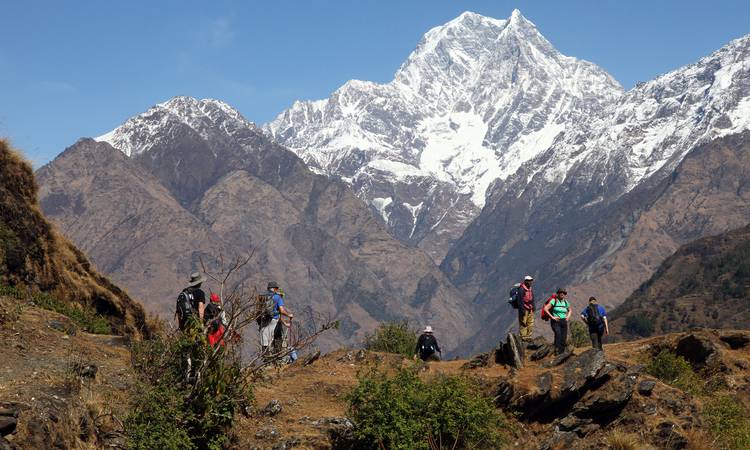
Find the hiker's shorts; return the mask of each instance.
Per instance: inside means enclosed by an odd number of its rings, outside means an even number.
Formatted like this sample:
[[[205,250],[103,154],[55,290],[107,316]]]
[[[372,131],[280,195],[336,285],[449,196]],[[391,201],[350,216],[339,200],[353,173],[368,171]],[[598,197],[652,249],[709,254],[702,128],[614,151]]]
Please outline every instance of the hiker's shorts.
[[[270,346],[273,341],[274,335],[274,331],[279,320],[280,319],[276,318],[270,321],[266,326],[261,328],[260,331],[261,342],[261,346],[265,347]]]

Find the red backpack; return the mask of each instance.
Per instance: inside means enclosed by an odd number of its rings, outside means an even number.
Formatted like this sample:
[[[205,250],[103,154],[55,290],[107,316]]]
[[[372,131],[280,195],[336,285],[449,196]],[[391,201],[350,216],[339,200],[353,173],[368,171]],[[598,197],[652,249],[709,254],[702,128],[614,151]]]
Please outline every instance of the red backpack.
[[[545,321],[549,321],[550,320],[550,316],[546,309],[547,304],[549,304],[552,300],[557,298],[556,294],[552,294],[545,302],[541,311],[541,319]]]

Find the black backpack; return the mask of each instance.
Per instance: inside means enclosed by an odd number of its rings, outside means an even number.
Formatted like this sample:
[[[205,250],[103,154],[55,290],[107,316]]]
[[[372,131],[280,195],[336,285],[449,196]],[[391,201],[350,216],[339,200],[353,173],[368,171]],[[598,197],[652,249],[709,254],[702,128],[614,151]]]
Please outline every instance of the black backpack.
[[[221,316],[221,306],[215,303],[211,302],[206,307],[204,311],[204,322],[212,333],[219,329],[219,327],[222,323]]]
[[[508,302],[514,310],[515,309],[519,309],[520,306],[518,300],[519,299],[520,284],[515,284],[511,289],[509,293],[509,298]]]
[[[189,289],[184,290],[178,295],[176,303],[176,311],[180,330],[184,329],[190,317],[196,313],[194,306],[194,295]]]
[[[437,351],[437,342],[435,336],[426,336],[419,350],[420,356],[429,356]]]
[[[603,319],[600,313],[597,305],[589,305],[588,307],[587,324],[592,328],[597,328],[601,327],[603,323]]]

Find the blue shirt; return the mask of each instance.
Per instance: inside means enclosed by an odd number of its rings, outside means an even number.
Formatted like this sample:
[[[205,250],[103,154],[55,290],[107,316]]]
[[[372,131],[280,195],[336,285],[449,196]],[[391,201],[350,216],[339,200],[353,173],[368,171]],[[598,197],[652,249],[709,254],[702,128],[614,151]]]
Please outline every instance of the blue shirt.
[[[284,302],[282,296],[277,293],[275,293],[272,298],[273,298],[274,304],[274,314],[273,319],[279,319],[280,317],[280,307],[284,306]]]

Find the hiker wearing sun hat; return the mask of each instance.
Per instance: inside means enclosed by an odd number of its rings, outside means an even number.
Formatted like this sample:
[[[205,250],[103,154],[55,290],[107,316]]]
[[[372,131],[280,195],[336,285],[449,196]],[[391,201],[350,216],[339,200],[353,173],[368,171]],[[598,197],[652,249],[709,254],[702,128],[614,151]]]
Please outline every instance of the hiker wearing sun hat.
[[[415,351],[415,358],[418,357],[424,361],[440,361],[441,350],[436,339],[433,334],[433,330],[431,326],[427,325],[420,336],[419,336]]]
[[[175,316],[177,319],[180,330],[184,330],[188,323],[190,318],[196,315],[202,322],[204,314],[204,310],[206,302],[206,297],[205,293],[201,288],[202,283],[205,282],[205,277],[199,273],[197,272],[191,274],[186,288],[181,291],[177,298]]]

